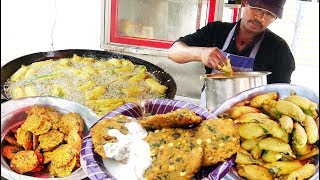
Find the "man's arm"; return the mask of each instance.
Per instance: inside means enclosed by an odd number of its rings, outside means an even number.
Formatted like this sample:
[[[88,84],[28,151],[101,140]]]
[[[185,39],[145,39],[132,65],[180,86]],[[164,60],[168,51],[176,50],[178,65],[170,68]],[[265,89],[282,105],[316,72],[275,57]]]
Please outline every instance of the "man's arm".
[[[216,69],[218,65],[222,66],[225,64],[226,60],[222,53],[219,49],[215,47],[211,48],[207,47],[203,47],[189,46],[182,42],[178,41],[179,42],[175,42],[169,50],[168,53],[168,58],[172,60],[177,63],[185,63],[195,61],[200,61],[205,65],[208,67],[214,68]]]
[[[168,58],[169,58],[175,62],[178,63],[185,63],[195,61],[201,61],[201,54],[204,48],[205,47],[201,47],[189,46],[184,43],[180,41],[176,42],[170,47],[170,48],[168,52]]]

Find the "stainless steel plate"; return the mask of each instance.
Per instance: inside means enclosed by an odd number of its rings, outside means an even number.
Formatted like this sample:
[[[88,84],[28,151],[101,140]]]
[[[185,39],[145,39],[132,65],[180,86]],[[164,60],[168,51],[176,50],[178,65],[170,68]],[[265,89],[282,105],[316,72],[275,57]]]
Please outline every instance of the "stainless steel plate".
[[[1,104],[1,144],[10,127],[12,127],[20,124],[24,121],[26,117],[25,110],[30,108],[35,105],[45,105],[53,107],[62,113],[75,112],[79,113],[84,120],[85,127],[84,128],[84,133],[88,131],[93,124],[98,121],[99,117],[92,111],[86,107],[78,103],[71,101],[54,97],[45,96],[41,97],[34,97],[17,99],[8,101]],[[8,179],[45,179],[43,178],[39,178],[23,175],[18,174],[11,170],[7,162],[1,152],[1,176],[2,176]],[[70,176],[63,178],[48,178],[51,179],[82,179],[87,176],[81,168],[73,172]]]
[[[244,91],[230,98],[223,103],[214,110],[213,115],[217,116],[228,109],[232,107],[237,103],[241,101],[248,100],[249,100],[258,95],[274,91],[279,93],[280,99],[282,99],[290,95],[290,92],[294,91],[296,94],[305,97],[319,105],[319,94],[314,93],[313,91],[307,88],[295,85],[288,84],[282,83],[275,83],[277,84],[272,84],[261,86]],[[244,179],[240,177],[232,170],[230,170],[226,176],[225,175],[223,179],[227,180]],[[315,174],[309,179],[314,180],[319,179],[319,158],[316,166],[316,170]]]

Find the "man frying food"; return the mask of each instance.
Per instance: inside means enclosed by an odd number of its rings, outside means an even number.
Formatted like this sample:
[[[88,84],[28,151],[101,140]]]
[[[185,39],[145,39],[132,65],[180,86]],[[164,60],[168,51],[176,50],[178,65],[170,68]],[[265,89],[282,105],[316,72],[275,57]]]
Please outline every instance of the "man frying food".
[[[204,27],[198,30],[194,33],[180,38],[175,42],[169,50],[168,57],[175,62],[180,63],[185,63],[193,61],[201,61],[205,66],[207,74],[218,71],[227,71],[227,59],[230,59],[230,63],[233,71],[268,71],[273,72],[267,78],[268,84],[273,83],[291,83],[291,75],[295,68],[295,64],[293,56],[285,40],[266,28],[278,18],[282,18],[283,11],[283,7],[286,1],[284,0],[243,0],[242,5],[244,9],[242,18],[237,23],[228,23],[217,21],[209,23]]]

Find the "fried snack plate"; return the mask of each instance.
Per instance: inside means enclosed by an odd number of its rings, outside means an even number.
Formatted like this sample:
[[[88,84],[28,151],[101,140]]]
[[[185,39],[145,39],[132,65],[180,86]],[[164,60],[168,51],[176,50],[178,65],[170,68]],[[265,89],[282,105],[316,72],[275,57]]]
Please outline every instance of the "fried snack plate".
[[[224,112],[235,105],[239,102],[252,99],[254,97],[258,95],[273,91],[278,92],[280,100],[290,95],[290,92],[294,91],[297,95],[300,95],[318,104],[318,108],[319,106],[319,95],[314,93],[313,91],[307,88],[295,85],[288,84],[282,83],[276,83],[274,84],[265,85],[253,88],[242,92],[230,98],[223,103],[219,106],[213,111],[213,115],[216,116]],[[223,179],[227,180],[242,179],[244,179],[237,175],[237,173],[232,170],[227,173],[227,174]],[[319,179],[319,157],[318,160],[316,167],[316,170],[315,174],[309,179],[314,180]]]
[[[176,100],[162,99],[151,99],[147,100],[140,105],[131,103],[126,104],[113,111],[100,119],[100,120],[113,117],[119,114],[137,118],[137,117],[141,117],[143,113],[162,114],[170,112],[175,110],[179,108],[187,108],[194,112],[205,120],[211,118],[215,118],[212,114],[206,110],[195,105],[185,102]],[[80,157],[81,165],[86,172],[89,178],[93,180],[103,179],[107,179],[109,180],[114,179],[108,171],[104,165],[103,160],[98,154],[93,151],[93,146],[92,139],[88,131],[84,136],[84,140],[81,148]],[[233,157],[224,162],[220,163],[216,166],[201,168],[195,176],[197,180],[206,177],[212,179],[221,179],[230,169],[234,163],[235,157]]]
[[[98,121],[99,117],[95,113],[84,106],[75,102],[59,98],[47,96],[41,97],[33,97],[10,100],[1,104],[1,145],[3,142],[4,136],[9,132],[9,128],[18,126],[26,119],[26,115],[25,111],[29,109],[35,105],[47,105],[53,107],[62,113],[75,112],[79,113],[83,119],[85,125],[84,129],[84,133],[96,122]],[[1,152],[1,176],[7,179],[25,179],[23,180],[32,179],[85,179],[86,175],[82,168],[75,170],[70,176],[63,178],[51,178],[33,177],[19,174],[11,170],[8,163],[4,157]]]

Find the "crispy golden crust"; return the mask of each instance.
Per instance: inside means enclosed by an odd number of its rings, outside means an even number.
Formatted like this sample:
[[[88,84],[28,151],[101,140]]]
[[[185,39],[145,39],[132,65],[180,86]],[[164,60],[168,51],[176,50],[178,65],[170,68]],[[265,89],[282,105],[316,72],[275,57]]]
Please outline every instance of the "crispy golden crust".
[[[62,116],[59,122],[59,131],[65,134],[65,135],[69,134],[70,131],[74,129],[75,129],[79,132],[82,132],[84,128],[83,120],[79,114],[77,113],[67,113]]]
[[[54,129],[58,129],[58,125],[62,115],[58,112],[52,109],[50,109],[50,111],[48,113],[49,119],[51,120],[52,124],[52,128]]]
[[[43,116],[42,116],[35,114],[31,114],[30,116],[29,114],[24,122],[21,126],[21,128],[27,131],[31,131],[35,129],[39,128],[39,126],[40,126],[42,122],[42,118],[46,118]]]
[[[25,149],[27,150],[31,150],[32,148],[33,143],[32,142],[32,133],[21,128],[19,128],[18,127],[16,136],[17,142],[17,143]]]
[[[198,116],[192,111],[184,108],[185,109],[178,109],[169,113],[163,114],[158,114],[151,116],[148,117],[144,120],[140,121],[141,125],[145,128],[154,129],[159,129],[171,127],[172,128],[183,127],[187,127],[191,125],[198,124],[202,121],[202,117]]]
[[[10,163],[10,167],[16,172],[20,174],[21,174],[32,171],[32,170],[36,168],[39,163],[38,160],[37,156],[34,151],[27,151],[23,150],[15,154],[13,158]]]
[[[72,160],[76,153],[76,151],[71,145],[67,144],[62,144],[64,145],[61,145],[53,151],[53,153],[51,157],[51,165],[57,167],[65,166],[66,165]]]
[[[240,147],[240,136],[236,124],[230,119],[210,119],[203,122],[196,131],[196,140],[198,144],[202,144],[204,148],[204,156],[203,160],[202,165],[205,166],[213,165],[225,160],[235,154]]]
[[[24,172],[37,173],[48,172],[49,164],[51,168],[50,172],[52,176],[64,177],[70,175],[73,170],[80,167],[80,162],[79,158],[82,141],[82,132],[84,128],[83,120],[78,113],[69,113],[65,115],[61,123],[60,124],[62,114],[50,107],[44,106],[33,106],[30,110],[26,111],[27,115],[26,121],[16,130],[11,130],[4,139],[10,144],[15,144],[13,145],[8,145],[2,148],[3,155],[12,161],[11,167],[13,170],[19,173],[26,173]],[[29,151],[34,153],[37,160],[35,162],[35,158],[29,157],[30,153],[25,153],[17,157],[15,161],[12,160],[18,151]],[[25,157],[19,157],[21,156],[27,156]]]
[[[146,170],[145,175],[145,179],[149,180],[157,178],[160,179],[191,179],[201,166],[202,159],[203,153],[203,149],[200,145],[195,142],[194,135],[194,130],[178,129],[167,129],[157,130],[154,132],[149,134],[145,139],[150,146],[151,153],[152,159],[152,165]]]
[[[52,158],[53,152],[44,152],[43,155],[43,164],[47,164],[47,163],[51,162]]]
[[[82,140],[80,136],[77,131],[78,130],[71,130],[66,138],[66,140],[67,144],[71,145],[77,152],[77,154],[80,154],[81,144],[82,144]]]
[[[41,125],[36,129],[31,130],[32,133],[36,135],[39,135],[47,133],[52,127],[52,122],[48,119],[43,118],[41,122]]]
[[[126,134],[128,133],[127,128],[123,125],[127,122],[129,122],[129,120],[127,116],[119,115],[117,116],[116,116],[111,119],[102,120],[95,125],[90,131],[90,133],[94,147],[94,151],[100,155],[102,157],[106,159],[108,157],[107,156],[104,151],[103,146],[107,143],[115,142],[117,139],[113,137],[108,135],[108,130],[111,129],[118,129],[121,133]]]
[[[60,121],[61,115],[59,112],[52,108],[47,106],[41,106],[38,105],[34,106],[29,110],[25,112],[29,115],[28,116],[36,115],[42,118],[48,119],[52,124],[53,129],[57,129],[57,126],[59,119]]]
[[[73,169],[74,169],[77,162],[77,159],[75,155],[70,162],[66,165],[65,166],[57,167],[53,165],[52,164],[52,163],[48,166],[49,172],[51,175],[59,177],[65,177],[70,175]]]
[[[38,138],[40,145],[39,143],[39,148],[43,149],[43,151],[50,151],[54,149],[61,143],[62,143],[64,137],[63,133],[62,133],[57,130],[52,130],[48,132],[39,136],[39,140]]]
[[[3,147],[2,150],[2,154],[10,160],[13,159],[14,155],[18,152],[24,149],[21,148],[16,146],[11,145],[7,145]]]
[[[8,143],[14,146],[19,146],[19,144],[17,142],[16,138],[12,137],[8,135],[7,134],[4,138]]]
[[[39,145],[39,141],[38,140],[39,136],[34,134],[33,135],[33,140],[32,138],[33,142],[33,150],[36,150]]]

